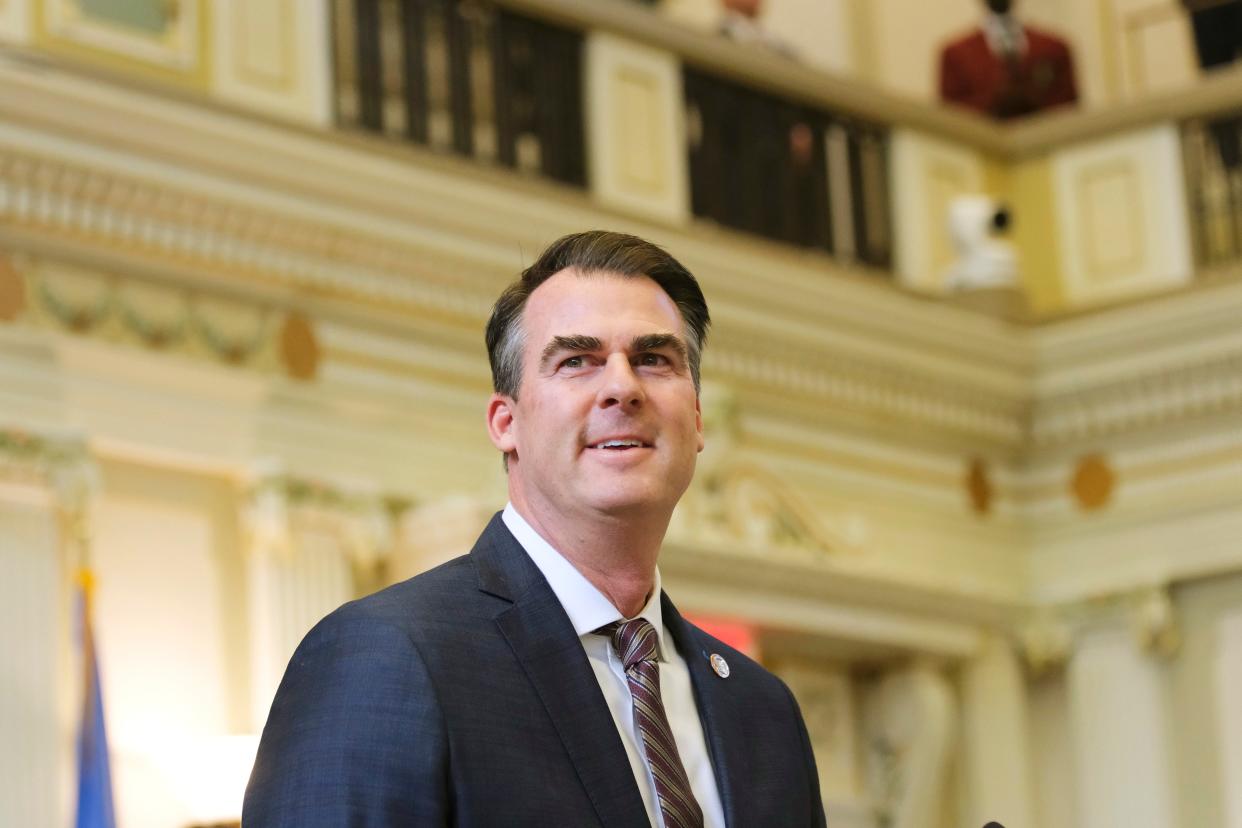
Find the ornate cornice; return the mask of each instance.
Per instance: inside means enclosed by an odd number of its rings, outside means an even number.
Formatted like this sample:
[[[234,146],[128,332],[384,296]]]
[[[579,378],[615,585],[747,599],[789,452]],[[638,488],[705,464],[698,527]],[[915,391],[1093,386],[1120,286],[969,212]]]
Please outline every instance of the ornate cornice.
[[[98,487],[98,472],[83,440],[75,437],[56,437],[11,429],[0,429],[0,481],[35,486],[45,489],[53,495],[59,507],[67,513],[79,513],[83,509],[89,496]]]
[[[1242,308],[1236,287],[1224,285],[1187,314],[1159,314],[1146,305],[1029,331],[992,322],[846,277],[827,278],[802,259],[767,262],[764,280],[756,285],[757,258],[738,257],[692,232],[674,243],[706,278],[717,301],[718,332],[708,358],[708,373],[756,396],[780,394],[792,415],[811,420],[817,411],[910,426],[953,442],[965,439],[1010,452],[1109,439],[1119,434],[1242,406],[1242,342],[1221,342],[1230,332],[1221,325],[1202,324],[1205,311]],[[13,126],[0,133],[0,232],[11,247],[68,253],[130,272],[138,268],[216,295],[225,294],[253,303],[313,309],[314,313],[385,324],[400,338],[438,332],[439,342],[477,355],[477,331],[505,274],[487,252],[475,256],[464,238],[454,255],[412,239],[400,216],[353,211],[311,200],[290,200],[284,193],[98,150],[64,146],[53,154],[44,135]],[[473,233],[486,238],[494,218],[481,213]],[[1162,350],[1168,354],[1133,365],[1129,354]],[[168,339],[181,329],[145,330],[144,338]],[[1178,320],[1201,320],[1192,330]]]
[[[1242,330],[1236,322],[1242,315],[1242,283],[1205,283],[1195,290],[1040,328],[1034,332],[1038,370],[1033,379],[1030,446],[1034,450],[1095,443],[1138,431],[1242,411]]]
[[[452,261],[405,239],[400,232],[376,233],[365,215],[326,217],[310,203],[278,209],[249,204],[242,190],[221,195],[219,186],[190,188],[171,169],[143,174],[109,168],[113,161],[66,160],[30,147],[38,136],[0,132],[0,234],[12,247],[64,258],[68,253],[112,272],[144,272],[149,278],[193,286],[195,294],[224,295],[263,306],[299,307],[321,317],[380,323],[399,337],[424,337],[437,330],[441,345],[478,352],[478,334],[501,280],[490,265],[464,257]],[[927,340],[940,324],[933,309],[876,285],[844,285],[831,298],[817,282],[823,274],[808,272],[774,279],[779,287],[768,312],[754,310],[748,267],[735,261],[712,268],[715,256],[688,239],[689,256],[704,258],[718,283],[712,287],[720,323],[709,358],[708,371],[736,385],[803,399],[811,406],[848,409],[858,413],[960,434],[991,444],[1015,447],[1022,436],[1023,396],[1004,359],[996,359],[997,326],[967,317],[982,339],[976,347],[959,341],[942,348]],[[869,328],[893,333],[894,317],[906,322],[901,336],[919,338],[908,349]],[[828,330],[807,303],[842,322]],[[988,362],[980,368],[961,356],[973,352]],[[175,327],[162,333],[165,339],[180,332]]]
[[[866,478],[872,497],[930,504],[924,517],[968,548],[975,531],[1019,561],[1024,534],[1007,522],[1060,502],[1075,459],[1138,433],[1242,410],[1242,284],[1227,284],[1053,324],[1024,328],[903,292],[876,275],[698,223],[677,227],[647,224],[608,211],[577,193],[362,138],[281,126],[49,72],[41,75],[0,62],[0,238],[11,261],[4,325],[63,347],[70,333],[234,365],[254,407],[235,414],[238,423],[258,411],[328,430],[346,420],[353,426],[299,470],[353,452],[368,474],[379,468],[398,489],[417,476],[389,470],[381,445],[394,436],[465,467],[455,438],[472,429],[489,384],[480,333],[499,287],[542,245],[562,232],[607,225],[645,235],[669,247],[701,277],[716,323],[704,363],[707,379],[731,386],[756,433],[741,438],[750,459],[783,461],[813,454],[819,472]],[[832,561],[834,583],[854,564],[847,522],[823,521],[818,504],[789,498],[764,470],[719,479],[772,519],[749,527]],[[966,501],[968,460],[997,491],[1002,519],[986,526]],[[1006,571],[978,589],[978,616],[1022,600]],[[270,381],[282,339],[302,343],[301,358],[284,362],[294,382]],[[298,434],[271,425],[260,438],[266,452],[297,449]],[[887,595],[897,581],[888,571],[858,577]],[[929,605],[967,593],[954,573]],[[884,551],[862,543],[861,556],[885,561]],[[373,421],[392,429],[368,442]],[[281,337],[278,322],[294,319],[292,336]],[[748,576],[771,560],[737,565]],[[490,462],[485,445],[471,463]],[[1120,465],[1120,490],[1131,482]]]

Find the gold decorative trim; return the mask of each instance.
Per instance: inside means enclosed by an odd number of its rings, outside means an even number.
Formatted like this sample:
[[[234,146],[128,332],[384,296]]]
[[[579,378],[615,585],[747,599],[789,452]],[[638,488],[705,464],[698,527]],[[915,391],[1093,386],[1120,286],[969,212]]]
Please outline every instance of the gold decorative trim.
[[[23,312],[27,303],[25,278],[14,266],[9,257],[0,255],[0,321],[9,322],[16,320]]]
[[[974,511],[980,515],[985,515],[990,512],[994,495],[994,489],[990,476],[988,464],[981,458],[975,457],[968,462],[965,478],[965,486],[970,503]]]
[[[280,333],[281,356],[284,367],[289,376],[295,379],[307,381],[316,379],[322,355],[313,326],[309,319],[301,314],[293,313],[285,317]]]
[[[1107,505],[1112,498],[1117,480],[1116,475],[1104,455],[1094,454],[1079,459],[1070,483],[1071,491],[1079,507],[1086,511],[1098,510]]]

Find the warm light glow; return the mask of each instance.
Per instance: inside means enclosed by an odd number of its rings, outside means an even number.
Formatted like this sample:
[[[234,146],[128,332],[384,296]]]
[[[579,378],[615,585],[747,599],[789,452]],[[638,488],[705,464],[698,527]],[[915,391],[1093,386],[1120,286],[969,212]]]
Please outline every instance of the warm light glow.
[[[245,734],[207,737],[184,741],[178,746],[168,745],[161,751],[163,766],[172,794],[183,804],[189,824],[211,824],[239,820],[245,788],[254,762],[259,740],[258,735]]]
[[[759,660],[759,646],[756,626],[747,622],[721,618],[706,617],[687,614],[686,619],[714,637],[755,660]]]

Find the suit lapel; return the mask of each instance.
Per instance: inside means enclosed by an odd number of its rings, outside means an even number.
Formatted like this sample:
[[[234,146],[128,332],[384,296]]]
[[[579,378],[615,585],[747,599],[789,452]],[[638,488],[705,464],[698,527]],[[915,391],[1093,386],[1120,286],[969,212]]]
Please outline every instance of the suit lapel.
[[[555,593],[497,514],[471,553],[482,591],[513,602],[494,619],[539,696],[603,825],[622,828],[649,823],[623,744],[580,641]]]
[[[727,826],[744,826],[755,824],[747,815],[745,794],[751,774],[749,753],[746,749],[747,739],[740,726],[746,713],[734,686],[716,674],[709,661],[711,655],[697,631],[682,618],[665,593],[661,595],[663,622],[688,667],[699,715],[703,727]]]

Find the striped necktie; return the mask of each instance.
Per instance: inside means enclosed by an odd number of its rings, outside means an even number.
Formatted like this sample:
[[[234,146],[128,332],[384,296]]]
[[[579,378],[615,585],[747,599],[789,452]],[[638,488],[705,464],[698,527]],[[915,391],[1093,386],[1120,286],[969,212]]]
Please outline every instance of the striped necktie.
[[[703,817],[701,809],[695,798],[676,746],[661,699],[657,658],[658,637],[654,628],[648,621],[638,618],[624,623],[614,622],[596,631],[609,637],[624,666],[632,699],[633,713],[641,735],[645,757],[654,781],[665,828],[703,828]]]

